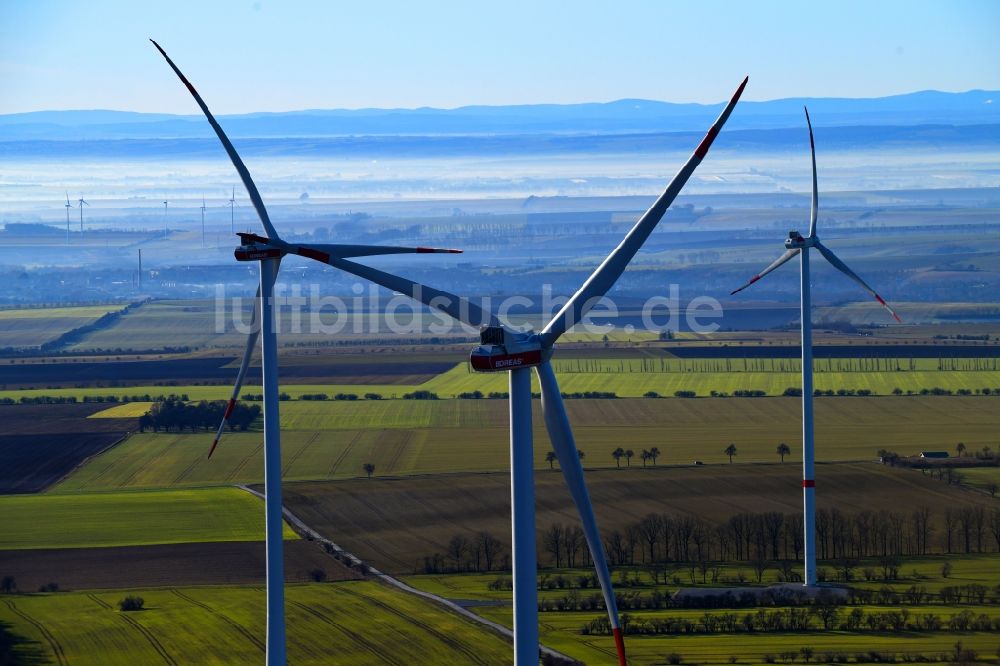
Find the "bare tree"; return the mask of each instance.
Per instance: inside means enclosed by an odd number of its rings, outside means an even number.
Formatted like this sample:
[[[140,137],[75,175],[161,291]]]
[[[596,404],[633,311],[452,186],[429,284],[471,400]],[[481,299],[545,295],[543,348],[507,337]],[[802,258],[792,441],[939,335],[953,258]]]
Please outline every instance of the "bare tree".
[[[618,468],[620,468],[620,462],[621,458],[625,456],[625,450],[621,447],[614,449],[611,454],[615,461]]]
[[[487,571],[492,570],[502,550],[502,542],[488,531],[482,531],[476,536],[481,549]]]
[[[460,571],[464,569],[464,560],[469,548],[469,540],[464,536],[459,534],[452,537],[448,544],[447,551],[448,556],[453,560],[455,571]]]
[[[645,544],[648,549],[648,562],[652,563],[656,562],[656,546],[660,542],[663,531],[664,525],[662,518],[658,514],[649,513],[638,524],[639,533]]]
[[[375,471],[375,465],[369,462],[363,464],[363,470],[366,474],[368,479],[371,479]]]
[[[559,523],[552,523],[548,528],[543,531],[541,540],[544,548],[552,557],[556,568],[562,567],[562,556],[564,548],[564,529]]]
[[[628,467],[630,467],[630,462],[631,458],[635,455],[633,450],[629,449],[625,449],[624,456],[626,460],[627,466]]]
[[[558,459],[554,451],[548,451],[545,457],[545,461],[550,465],[550,469],[554,469],[554,464]]]
[[[930,521],[931,511],[927,506],[922,506],[913,511],[912,516],[913,533],[916,541],[916,553],[922,555],[927,554],[929,547],[929,541],[931,532],[933,528]]]
[[[723,452],[729,457],[729,462],[731,465],[733,457],[737,455],[737,448],[734,443],[730,443]]]
[[[641,458],[644,468],[647,462],[651,457],[649,450],[643,449],[641,453]]]
[[[998,551],[1000,551],[1000,508],[993,508],[990,514],[989,528],[995,540]]]
[[[967,449],[966,445],[962,442],[958,442],[956,446],[956,451],[960,457],[965,455]]]
[[[657,447],[652,447],[649,451],[649,455],[652,462],[655,467],[657,459],[661,453]]]
[[[563,535],[564,545],[564,550],[566,554],[568,566],[575,567],[577,555],[586,540],[582,528],[576,524],[572,526],[565,526]]]

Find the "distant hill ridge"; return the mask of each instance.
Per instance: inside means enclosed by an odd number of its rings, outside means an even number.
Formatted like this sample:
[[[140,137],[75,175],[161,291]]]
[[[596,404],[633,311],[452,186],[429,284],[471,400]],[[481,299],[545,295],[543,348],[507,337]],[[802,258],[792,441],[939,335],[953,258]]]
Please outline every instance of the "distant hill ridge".
[[[646,132],[702,131],[722,106],[632,99],[604,103],[468,106],[451,109],[343,109],[241,114],[220,117],[231,136],[245,138],[427,135],[540,134],[612,134]],[[808,104],[816,127],[857,126],[978,125],[1000,124],[1000,91],[975,90],[959,93],[924,91],[878,98],[792,98],[758,102],[743,101],[729,123],[729,129],[777,129],[801,126],[803,105]],[[199,115],[177,115],[104,110],[46,111],[0,115],[0,140],[178,139],[211,137],[211,131]]]

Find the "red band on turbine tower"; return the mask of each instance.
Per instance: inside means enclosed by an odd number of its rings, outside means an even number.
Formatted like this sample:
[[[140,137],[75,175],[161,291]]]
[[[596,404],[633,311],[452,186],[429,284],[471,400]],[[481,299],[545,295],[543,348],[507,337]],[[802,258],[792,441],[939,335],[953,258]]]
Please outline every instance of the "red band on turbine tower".
[[[614,627],[612,631],[614,638],[618,656],[619,666],[627,666],[622,630],[620,627]]]
[[[802,487],[805,488],[815,488],[815,480],[811,479],[805,479],[802,483]]]

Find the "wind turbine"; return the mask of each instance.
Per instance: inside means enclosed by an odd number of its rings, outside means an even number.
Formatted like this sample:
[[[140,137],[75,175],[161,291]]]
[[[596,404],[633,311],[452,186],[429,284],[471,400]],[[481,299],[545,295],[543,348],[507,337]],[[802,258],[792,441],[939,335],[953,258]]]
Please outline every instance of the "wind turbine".
[[[265,443],[266,539],[268,576],[267,664],[281,664],[284,658],[283,583],[281,564],[280,433],[278,426],[278,394],[273,293],[274,278],[283,255],[294,254],[313,259],[401,293],[473,327],[481,326],[481,345],[472,351],[471,364],[479,371],[510,371],[511,490],[514,591],[515,664],[538,664],[538,628],[530,367],[534,367],[540,382],[544,421],[581,520],[610,619],[620,665],[625,666],[624,644],[609,569],[570,425],[550,361],[557,338],[582,319],[616,282],[706,154],[748,83],[744,80],[698,147],[656,201],[540,334],[517,332],[505,326],[496,317],[466,299],[347,259],[353,257],[416,252],[459,252],[454,250],[346,245],[292,245],[280,239],[272,226],[263,203],[247,169],[200,96],[158,44],[152,42],[191,93],[219,137],[247,190],[268,237],[241,232],[242,245],[235,253],[238,261],[261,261],[261,285],[257,292],[261,328],[249,335],[232,394],[208,456],[212,456],[238,398],[258,336],[262,332]]]
[[[814,248],[832,265],[871,294],[877,302],[887,309],[897,322],[902,321],[886,301],[855,273],[817,238],[818,191],[814,139],[808,111],[804,106],[809,133],[812,169],[812,193],[810,222],[808,236],[803,238],[798,231],[790,231],[785,242],[786,252],[742,286],[731,293],[735,294],[745,289],[796,256],[800,256],[800,300],[803,452],[804,562],[804,585],[813,587],[816,583],[814,439],[811,298],[809,249]]]
[[[705,155],[735,106],[746,85],[745,79],[687,162],[619,244],[540,333],[518,332],[503,325],[495,316],[464,299],[376,269],[332,256],[325,263],[416,299],[471,326],[487,325],[480,330],[481,345],[473,350],[470,360],[474,370],[486,372],[509,371],[510,409],[512,535],[515,665],[538,664],[538,627],[530,368],[534,368],[539,380],[543,418],[561,470],[579,514],[608,613],[620,665],[626,664],[622,632],[605,552],[583,476],[583,471],[556,377],[550,362],[554,345],[561,335],[581,320],[593,306],[612,287],[658,223]]]
[[[169,235],[167,218],[168,206],[168,201],[164,199],[163,203],[164,207],[164,232],[166,238]]]
[[[286,663],[286,649],[283,587],[284,581],[282,529],[281,470],[277,361],[276,317],[273,290],[281,260],[285,254],[294,254],[327,263],[341,258],[408,253],[456,253],[460,250],[352,245],[293,245],[282,240],[274,228],[258,191],[244,163],[196,90],[158,44],[150,39],[190,92],[216,133],[247,190],[265,231],[266,238],[250,233],[240,233],[241,245],[235,252],[237,261],[260,261],[260,285],[257,292],[255,310],[259,307],[261,326],[248,337],[236,383],[225,412],[224,418],[209,453],[210,457],[233,410],[258,336],[261,340],[263,379],[265,466],[265,527],[267,582],[267,626],[266,663],[270,666],[280,666]]]
[[[202,246],[205,247],[205,211],[206,209],[205,200],[203,196],[203,202],[200,208],[201,212],[202,239]]]
[[[66,201],[65,205],[66,215],[66,242],[68,246],[70,239],[70,209],[73,207],[68,197],[68,190],[66,193]]]
[[[85,201],[81,193],[80,199],[79,197],[78,203],[80,215],[80,229],[81,235],[83,232],[83,206],[90,206],[89,202]]]

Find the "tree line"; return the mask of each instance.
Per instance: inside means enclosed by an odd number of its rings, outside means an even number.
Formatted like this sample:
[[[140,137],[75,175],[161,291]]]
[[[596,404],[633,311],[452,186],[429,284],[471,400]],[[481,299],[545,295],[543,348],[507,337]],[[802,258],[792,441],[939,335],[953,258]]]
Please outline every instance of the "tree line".
[[[152,408],[140,417],[138,425],[141,433],[151,428],[154,432],[170,432],[173,428],[180,432],[188,428],[193,432],[199,429],[210,430],[217,428],[222,421],[227,402],[221,401],[202,401],[191,405],[178,396],[170,396],[165,400],[155,403]],[[248,406],[237,402],[228,420],[229,429],[244,431],[260,416],[261,408],[257,405]]]

